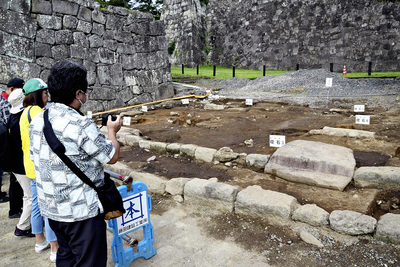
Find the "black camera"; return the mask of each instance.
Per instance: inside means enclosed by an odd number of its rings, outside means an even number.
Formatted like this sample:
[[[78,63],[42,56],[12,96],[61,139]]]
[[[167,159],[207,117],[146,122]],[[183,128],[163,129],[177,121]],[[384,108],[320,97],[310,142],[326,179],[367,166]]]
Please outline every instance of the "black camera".
[[[108,116],[111,114],[104,114],[102,117],[102,126],[107,126]],[[116,115],[111,115],[111,120],[114,121],[117,119]]]

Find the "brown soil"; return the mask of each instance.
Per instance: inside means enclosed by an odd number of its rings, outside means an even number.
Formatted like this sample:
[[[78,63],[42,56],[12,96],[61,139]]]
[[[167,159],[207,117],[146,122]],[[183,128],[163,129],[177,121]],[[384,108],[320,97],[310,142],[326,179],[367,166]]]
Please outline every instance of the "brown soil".
[[[198,101],[191,102],[189,106],[176,105],[166,105],[152,109],[145,114],[134,116],[132,127],[140,130],[146,139],[170,143],[196,144],[200,146],[218,149],[228,147],[239,153],[272,154],[277,148],[269,147],[269,135],[286,135],[286,142],[301,139],[339,145],[353,149],[358,167],[363,166],[400,166],[400,160],[396,157],[400,137],[398,133],[400,117],[398,106],[390,109],[382,108],[369,109],[362,115],[371,115],[371,125],[355,125],[355,113],[346,110],[334,112],[324,109],[313,109],[303,106],[278,103],[259,102],[248,108],[242,100],[223,100],[213,104],[224,104],[226,109],[216,111],[204,109],[204,105]],[[329,212],[336,209],[348,209],[372,215],[377,218],[385,212],[400,213],[397,203],[400,198],[400,191],[381,191],[373,189],[360,189],[350,185],[342,192],[288,182],[277,177],[249,170],[238,164],[234,167],[195,162],[192,159],[174,155],[158,155],[155,161],[146,162],[153,154],[137,147],[127,147],[122,149],[121,158],[133,168],[171,178],[182,177],[195,177],[204,179],[216,177],[221,181],[243,188],[255,184],[267,189],[286,193],[296,197],[301,204],[315,203]],[[378,137],[374,140],[368,140],[307,134],[312,129],[320,129],[325,126],[358,129],[376,132]],[[253,146],[247,146],[244,141],[253,139]]]

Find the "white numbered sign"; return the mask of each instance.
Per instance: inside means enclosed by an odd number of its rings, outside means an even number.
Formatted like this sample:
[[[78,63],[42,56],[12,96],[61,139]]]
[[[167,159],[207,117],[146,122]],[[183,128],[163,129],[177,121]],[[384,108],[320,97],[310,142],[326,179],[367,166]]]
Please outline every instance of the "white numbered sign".
[[[189,99],[182,99],[182,104],[184,105],[188,105],[189,103]]]
[[[368,115],[356,115],[356,124],[358,124],[369,125],[370,123],[370,116]]]
[[[332,87],[332,80],[334,79],[330,78],[326,78],[326,87]]]
[[[128,126],[132,125],[131,124],[131,117],[123,117],[123,125]]]
[[[142,112],[147,112],[148,110],[147,106],[142,106]]]
[[[87,111],[87,117],[91,119],[92,117],[92,111]]]
[[[365,110],[365,105],[354,105],[354,112],[364,112]]]
[[[245,103],[247,106],[252,106],[253,104],[253,99],[247,99],[246,98]]]
[[[280,147],[284,145],[285,145],[286,141],[285,138],[286,140],[285,136],[279,135],[270,135],[269,141],[270,147]]]

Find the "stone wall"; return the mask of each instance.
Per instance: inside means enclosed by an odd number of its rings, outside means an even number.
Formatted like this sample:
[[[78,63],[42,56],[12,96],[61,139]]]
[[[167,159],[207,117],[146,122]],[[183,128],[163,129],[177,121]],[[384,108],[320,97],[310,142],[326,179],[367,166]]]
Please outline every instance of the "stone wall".
[[[111,6],[106,10],[100,10],[99,4],[93,1],[77,0],[62,1],[58,0],[1,0],[0,6],[0,83],[5,89],[8,80],[14,77],[20,77],[26,80],[30,78],[39,77],[46,81],[51,67],[55,63],[61,60],[67,59],[81,63],[87,68],[90,96],[85,109],[93,112],[166,98],[173,95],[173,90],[167,51],[163,21],[155,21],[152,15]]]
[[[206,41],[205,14],[206,6],[200,4],[199,0],[164,0],[163,11],[161,18],[165,25],[166,31],[166,37],[169,47],[175,42],[175,49],[169,57],[170,63],[173,65],[177,65],[184,64],[189,67],[193,67],[202,64],[206,61]]]
[[[164,0],[165,3],[175,3],[166,6],[165,13],[172,14],[185,6],[186,13],[181,11],[180,17],[175,17],[173,25],[180,24],[180,28],[191,28],[184,25],[192,21],[204,21],[205,35],[205,46],[211,48],[207,59],[209,63],[229,67],[233,66],[256,69],[262,69],[263,64],[269,69],[295,69],[297,62],[303,68],[330,68],[330,63],[334,63],[334,71],[339,72],[343,71],[343,65],[347,66],[347,72],[362,71],[367,71],[369,62],[372,62],[373,71],[395,71],[400,69],[400,36],[399,32],[400,16],[400,2],[396,1],[368,0],[305,0],[209,0],[205,13],[190,7],[192,0]],[[198,63],[195,54],[203,54],[204,50],[200,51],[192,47],[193,56],[178,57],[170,62],[175,65],[184,64],[189,65]],[[166,24],[167,42],[171,42],[172,31],[178,37],[181,33],[170,24]],[[186,44],[178,44],[177,48],[190,46],[191,40],[178,39]],[[164,20],[171,19],[165,15]],[[200,64],[206,64],[206,59]],[[174,2],[181,2],[180,6]]]

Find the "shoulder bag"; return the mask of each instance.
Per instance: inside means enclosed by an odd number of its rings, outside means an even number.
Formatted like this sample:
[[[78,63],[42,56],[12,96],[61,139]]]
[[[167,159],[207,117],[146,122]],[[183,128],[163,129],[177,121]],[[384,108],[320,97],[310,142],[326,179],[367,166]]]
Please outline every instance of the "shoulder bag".
[[[105,219],[107,220],[115,218],[122,216],[125,212],[123,205],[123,201],[121,196],[114,183],[111,179],[109,173],[104,173],[104,185],[100,187],[96,187],[94,183],[71,161],[69,157],[65,155],[65,148],[63,144],[58,140],[48,119],[48,109],[44,113],[44,134],[47,141],[50,147],[67,166],[85,183],[94,189],[97,193],[103,207],[104,211]]]

